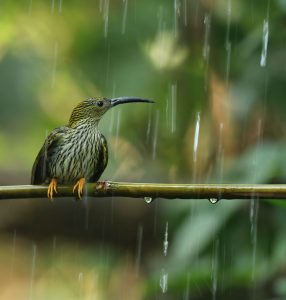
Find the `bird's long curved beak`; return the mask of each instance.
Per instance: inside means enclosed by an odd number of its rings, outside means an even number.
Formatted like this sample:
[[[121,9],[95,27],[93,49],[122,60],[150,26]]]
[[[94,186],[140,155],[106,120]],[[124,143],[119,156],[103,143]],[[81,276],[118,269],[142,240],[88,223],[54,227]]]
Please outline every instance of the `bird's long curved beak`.
[[[117,97],[119,98],[115,98],[111,99],[111,106],[113,107],[120,104],[136,102],[155,103],[154,102],[153,100],[139,98],[133,97]]]

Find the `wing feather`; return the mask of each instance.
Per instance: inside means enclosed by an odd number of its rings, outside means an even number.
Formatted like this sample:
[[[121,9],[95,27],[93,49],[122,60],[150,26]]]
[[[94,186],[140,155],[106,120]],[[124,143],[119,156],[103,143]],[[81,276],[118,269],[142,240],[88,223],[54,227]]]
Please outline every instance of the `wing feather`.
[[[104,171],[107,165],[108,161],[108,147],[107,142],[104,136],[101,133],[100,137],[99,146],[99,151],[97,164],[95,168],[94,173],[90,179],[89,182],[94,182],[98,180]]]
[[[65,126],[63,126],[53,130],[48,136],[45,141],[35,160],[34,164],[32,169],[31,184],[41,184],[45,183],[46,180],[50,178],[49,169],[48,167],[49,159],[51,156],[52,152],[56,149],[58,144],[62,141],[63,137],[69,128]]]

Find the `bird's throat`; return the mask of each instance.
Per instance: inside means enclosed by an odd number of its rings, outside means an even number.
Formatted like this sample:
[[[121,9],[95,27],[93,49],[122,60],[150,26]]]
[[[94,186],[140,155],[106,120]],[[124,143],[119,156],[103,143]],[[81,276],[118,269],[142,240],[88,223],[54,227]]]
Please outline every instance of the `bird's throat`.
[[[87,118],[89,119],[83,119],[76,122],[70,123],[69,126],[70,127],[77,130],[94,131],[98,131],[98,126],[99,120],[91,118]]]

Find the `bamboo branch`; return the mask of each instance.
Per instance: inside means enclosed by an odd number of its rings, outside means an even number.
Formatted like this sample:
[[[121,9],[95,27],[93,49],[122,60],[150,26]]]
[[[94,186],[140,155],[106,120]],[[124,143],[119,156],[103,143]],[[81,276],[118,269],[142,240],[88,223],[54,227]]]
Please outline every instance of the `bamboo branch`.
[[[136,183],[114,182],[106,182],[105,186],[98,183],[86,184],[85,195],[93,197],[121,197],[144,198],[146,202],[150,202],[154,199],[158,198],[175,199],[209,199],[215,203],[218,199],[249,199],[253,198],[266,199],[286,199],[286,184],[259,184],[255,185],[247,184],[173,184],[147,183]],[[41,198],[47,199],[47,186],[24,185],[18,186],[0,186],[0,199]],[[72,186],[59,186],[55,198],[62,197],[75,197],[72,191]]]

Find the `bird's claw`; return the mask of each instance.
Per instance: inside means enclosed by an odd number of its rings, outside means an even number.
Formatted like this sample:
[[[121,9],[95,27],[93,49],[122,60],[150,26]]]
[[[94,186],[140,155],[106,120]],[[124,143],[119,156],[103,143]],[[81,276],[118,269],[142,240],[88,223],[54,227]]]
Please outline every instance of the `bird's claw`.
[[[56,178],[52,178],[52,179],[48,187],[47,196],[51,202],[52,200],[53,202],[53,196],[54,192],[57,193],[57,182]]]
[[[77,193],[78,199],[80,199],[81,201],[82,196],[85,183],[85,178],[80,178],[74,186],[73,188],[73,192],[74,194],[77,189]]]

